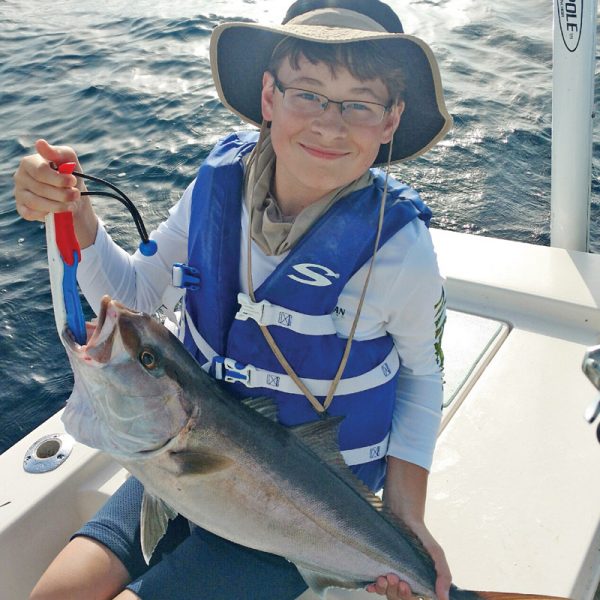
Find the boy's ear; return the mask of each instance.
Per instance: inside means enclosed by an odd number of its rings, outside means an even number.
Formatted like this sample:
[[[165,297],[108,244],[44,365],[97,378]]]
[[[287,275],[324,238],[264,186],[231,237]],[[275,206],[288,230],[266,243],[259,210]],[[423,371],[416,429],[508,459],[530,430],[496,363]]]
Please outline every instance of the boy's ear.
[[[383,139],[382,144],[389,143],[391,140],[400,123],[402,114],[406,104],[402,101],[400,101],[391,108],[386,118],[386,122],[383,133]]]
[[[263,75],[262,83],[261,102],[261,107],[263,120],[268,121],[272,121],[273,111],[274,85],[274,77],[270,72],[266,71]]]

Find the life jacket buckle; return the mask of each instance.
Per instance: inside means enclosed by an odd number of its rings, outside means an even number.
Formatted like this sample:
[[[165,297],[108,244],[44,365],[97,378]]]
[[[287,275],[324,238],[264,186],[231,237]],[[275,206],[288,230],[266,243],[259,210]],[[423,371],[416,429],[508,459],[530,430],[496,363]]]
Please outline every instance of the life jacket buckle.
[[[241,383],[247,387],[252,387],[251,382],[251,373],[253,369],[252,365],[247,365],[237,362],[233,359],[221,356],[217,356],[213,360],[215,375],[216,379],[230,383]]]
[[[253,302],[247,294],[239,293],[237,298],[240,308],[235,316],[236,319],[245,321],[250,318],[256,321],[259,325],[263,324],[264,311],[272,305],[269,302],[265,300],[258,302]]]
[[[172,286],[179,288],[184,288],[190,291],[195,291],[199,288],[200,280],[198,269],[182,263],[174,263],[172,267]]]

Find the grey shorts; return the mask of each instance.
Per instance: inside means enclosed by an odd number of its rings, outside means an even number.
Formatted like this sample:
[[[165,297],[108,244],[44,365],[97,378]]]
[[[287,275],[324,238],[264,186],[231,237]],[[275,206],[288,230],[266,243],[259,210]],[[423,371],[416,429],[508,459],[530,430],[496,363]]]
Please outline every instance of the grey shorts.
[[[136,479],[130,477],[98,513],[72,537],[89,537],[107,546],[122,562],[133,580],[127,587],[144,600],[285,600],[293,600],[305,590],[307,586],[294,565],[281,557],[240,546],[195,526],[191,528],[189,522],[181,516],[170,523],[167,533],[158,546],[148,567],[142,556],[140,542],[140,511],[143,487]]]

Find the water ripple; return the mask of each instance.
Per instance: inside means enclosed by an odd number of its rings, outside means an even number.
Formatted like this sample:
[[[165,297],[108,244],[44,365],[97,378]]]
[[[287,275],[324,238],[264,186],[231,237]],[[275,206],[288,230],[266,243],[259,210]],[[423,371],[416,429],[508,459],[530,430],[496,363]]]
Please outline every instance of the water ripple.
[[[0,452],[63,405],[71,385],[70,369],[55,330],[45,256],[45,233],[41,224],[22,221],[14,209],[11,177],[21,156],[31,151],[37,137],[74,145],[87,172],[116,181],[135,200],[150,228],[158,224],[194,176],[199,165],[217,139],[229,130],[245,128],[238,118],[225,110],[212,86],[208,50],[210,32],[218,23],[234,20],[279,22],[287,5],[279,0],[180,0],[175,4],[159,0],[140,0],[134,3],[106,0],[101,3],[70,0],[59,2],[4,0],[0,4],[2,43],[0,47],[0,240],[0,374],[4,384],[0,393]],[[526,12],[520,0],[487,3],[476,0],[391,0],[408,32],[416,32],[431,44],[440,64],[448,105],[456,124],[448,136],[425,156],[392,169],[399,178],[417,187],[434,212],[434,226],[543,244],[549,243],[551,100],[551,10],[546,0],[530,0]],[[117,201],[93,198],[94,205],[117,241],[131,251],[138,244],[135,228]],[[592,187],[592,250],[600,252],[600,145],[596,123]],[[596,78],[596,95],[600,95],[600,78]]]

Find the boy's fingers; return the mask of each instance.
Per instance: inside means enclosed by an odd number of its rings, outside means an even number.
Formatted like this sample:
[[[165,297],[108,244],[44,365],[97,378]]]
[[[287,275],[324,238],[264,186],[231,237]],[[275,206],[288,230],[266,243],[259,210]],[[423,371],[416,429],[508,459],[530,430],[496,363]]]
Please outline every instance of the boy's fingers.
[[[35,144],[36,151],[47,161],[54,162],[59,165],[65,162],[73,162],[77,160],[75,152],[71,148],[63,146],[53,146],[43,139],[38,139]]]
[[[44,221],[47,213],[43,213],[32,209],[24,205],[19,205],[21,206],[17,206],[17,211],[22,218],[28,221]]]
[[[365,590],[371,593],[375,593],[380,595],[384,595],[386,591],[387,587],[387,579],[383,576],[379,576],[375,582],[366,586]]]
[[[436,584],[436,593],[438,600],[449,600],[449,590],[451,586],[452,582],[452,578],[450,574],[446,574],[438,577]]]
[[[399,577],[395,574],[388,574],[388,575],[378,577],[376,581],[366,587],[366,591],[377,594],[381,596],[385,595],[388,599],[397,600],[412,600],[412,593],[409,585],[405,582],[401,581]]]
[[[66,182],[61,180],[55,183],[45,183],[41,180],[36,178],[31,178],[24,187],[24,191],[29,192],[38,197],[53,201],[63,203],[69,203],[78,200],[81,196],[80,191],[75,187],[66,185]]]
[[[36,141],[35,147],[39,155],[44,159],[42,163],[48,165],[48,169],[52,172],[54,179],[46,182],[56,185],[61,185],[64,187],[78,187],[83,190],[85,188],[82,183],[76,176],[67,174],[62,174],[50,167],[49,163],[53,163],[60,165],[69,162],[76,162],[76,170],[81,170],[77,156],[75,152],[71,147],[65,146],[53,146],[43,139]]]
[[[35,192],[34,185],[45,184],[57,188],[69,188],[77,186],[78,182],[77,178],[73,175],[69,174],[62,174],[52,168],[47,160],[37,155],[33,155],[24,158],[21,162],[21,164],[15,175],[15,182],[20,185],[23,189],[30,189]]]
[[[66,205],[62,202],[51,200],[37,195],[28,191],[22,193],[20,200],[16,205],[16,209],[20,216],[27,220],[33,221],[34,220],[43,221],[46,215],[50,213],[60,212],[70,210],[76,206],[73,202]]]

